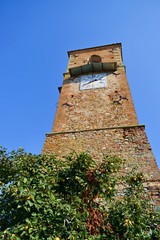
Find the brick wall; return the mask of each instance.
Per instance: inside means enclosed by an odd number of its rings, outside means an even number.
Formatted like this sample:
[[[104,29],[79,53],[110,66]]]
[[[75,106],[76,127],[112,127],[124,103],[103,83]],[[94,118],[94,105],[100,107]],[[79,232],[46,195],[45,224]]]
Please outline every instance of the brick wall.
[[[160,189],[160,173],[157,166],[156,162],[146,135],[144,126],[140,126],[125,127],[111,128],[92,130],[88,130],[73,132],[52,133],[46,135],[46,139],[43,150],[43,153],[51,154],[52,153],[56,154],[58,158],[60,158],[67,155],[73,151],[76,151],[76,153],[86,152],[90,154],[96,161],[101,161],[104,155],[115,155],[120,157],[126,160],[126,163],[124,167],[124,172],[130,172],[131,168],[137,166],[139,172],[143,172],[143,173],[146,178],[146,182],[145,186],[151,191],[155,204],[160,204],[160,199],[159,195]]]
[[[116,126],[127,125],[134,125],[138,124],[136,115],[132,99],[126,76],[125,68],[122,63],[121,49],[121,45],[110,45],[103,47],[93,48],[93,49],[73,51],[69,52],[69,69],[73,65],[77,67],[78,66],[86,64],[89,60],[92,55],[95,54],[100,56],[102,62],[116,62],[118,67],[116,72],[107,72],[106,88],[87,90],[80,91],[80,76],[76,77],[69,77],[71,76],[65,77],[62,87],[59,101],[56,113],[56,115],[52,131],[55,132],[59,131],[78,130],[82,129],[110,127]],[[67,72],[69,71],[67,68]]]
[[[73,79],[64,80],[61,92],[53,128],[53,132],[58,131],[76,130],[92,128],[92,129],[97,128],[118,126],[125,125],[134,125],[138,124],[136,115],[126,76],[124,66],[117,69],[116,73],[108,73],[107,78],[107,86],[106,88],[87,90],[80,91],[80,79],[81,78],[77,77]]]
[[[110,128],[82,131],[55,133],[47,134],[46,141],[42,152],[49,153],[54,153],[60,157],[70,153],[74,150],[78,153],[84,152],[88,152],[96,160],[101,160],[103,157],[103,155],[114,155],[119,156],[127,160],[126,168],[130,168],[132,166],[137,165],[142,172],[146,175],[147,179],[155,179],[160,178],[160,174],[157,170],[157,165],[155,160],[143,126],[139,125],[139,126],[126,127]]]

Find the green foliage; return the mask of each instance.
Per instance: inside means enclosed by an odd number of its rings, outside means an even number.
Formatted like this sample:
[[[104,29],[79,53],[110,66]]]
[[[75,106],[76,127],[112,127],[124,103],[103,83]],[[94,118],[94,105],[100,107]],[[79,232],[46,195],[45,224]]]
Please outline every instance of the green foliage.
[[[53,155],[34,155],[26,153],[23,149],[9,153],[4,148],[0,148],[0,186],[1,190],[0,197],[0,239],[9,239],[13,240],[30,239],[41,240],[45,239],[49,240],[53,239],[57,240],[64,239],[81,239],[96,240],[101,239],[118,240],[122,239],[126,240],[139,239],[160,239],[158,213],[155,213],[149,198],[143,187],[143,183],[144,179],[142,174],[133,171],[126,176],[121,174],[121,168],[123,168],[123,162],[119,157],[106,156],[102,162],[97,163],[88,155],[84,153],[78,155],[74,153],[60,160]]]

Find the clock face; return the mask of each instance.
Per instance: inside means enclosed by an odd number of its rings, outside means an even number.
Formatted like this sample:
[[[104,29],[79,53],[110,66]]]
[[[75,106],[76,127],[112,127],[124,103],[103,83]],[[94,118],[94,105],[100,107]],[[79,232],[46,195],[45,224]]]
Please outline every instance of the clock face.
[[[80,78],[80,90],[85,90],[89,89],[102,88],[106,87],[106,80],[107,74],[105,73],[98,73],[100,74],[96,73],[98,74],[94,74],[82,75]]]

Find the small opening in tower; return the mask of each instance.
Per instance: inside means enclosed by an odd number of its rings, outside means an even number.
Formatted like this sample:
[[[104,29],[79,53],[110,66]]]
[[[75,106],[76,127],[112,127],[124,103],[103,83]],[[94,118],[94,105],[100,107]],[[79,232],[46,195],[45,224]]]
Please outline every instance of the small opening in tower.
[[[92,55],[89,60],[89,63],[97,63],[101,62],[101,57],[98,55]]]

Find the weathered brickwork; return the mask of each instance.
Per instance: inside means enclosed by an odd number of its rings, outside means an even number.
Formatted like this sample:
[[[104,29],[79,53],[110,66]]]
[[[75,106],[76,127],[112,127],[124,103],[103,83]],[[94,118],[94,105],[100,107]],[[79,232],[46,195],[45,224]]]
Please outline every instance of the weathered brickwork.
[[[154,158],[151,148],[144,130],[144,126],[140,126],[125,127],[113,128],[109,128],[93,130],[57,133],[47,134],[47,138],[44,147],[44,152],[49,153],[55,153],[58,157],[62,157],[66,154],[68,154],[72,151],[76,151],[77,153],[86,152],[92,155],[94,159],[98,161],[102,160],[103,155],[116,155],[121,157],[127,160],[126,164],[126,168],[137,165],[140,171],[144,172],[147,178],[151,180],[160,178],[160,174],[157,170],[157,165]]]
[[[117,71],[118,76],[111,72],[107,77],[107,88],[87,90],[85,91],[80,91],[80,82],[78,77],[73,80],[65,80],[62,88],[53,130],[54,131],[63,131],[96,128],[109,127],[125,125],[137,125],[137,119],[127,81],[126,80],[124,84],[124,79],[126,79],[124,68],[122,68]]]
[[[62,131],[96,128],[109,127],[125,125],[129,126],[132,125],[137,125],[138,123],[132,99],[126,76],[125,68],[122,64],[121,47],[119,46],[110,45],[100,50],[90,49],[87,51],[79,51],[76,55],[74,50],[70,56],[75,56],[76,60],[75,65],[83,65],[84,59],[89,62],[89,58],[94,54],[99,54],[103,62],[117,62],[117,70],[113,72],[108,72],[106,83],[107,87],[105,88],[80,91],[80,76],[73,78],[69,77],[65,79],[62,86],[61,93],[56,114],[54,125],[52,130],[53,132]],[[72,57],[69,61],[69,67],[72,61]]]
[[[68,52],[69,58],[68,69],[64,75],[64,79],[60,94],[59,101],[53,126],[52,132],[46,135],[46,139],[42,153],[54,153],[60,158],[75,150],[78,153],[83,152],[87,152],[97,161],[101,161],[104,155],[116,155],[126,159],[125,172],[129,171],[134,165],[138,166],[138,170],[143,172],[147,179],[146,186],[153,190],[152,192],[156,201],[160,201],[160,197],[157,190],[160,189],[160,173],[145,132],[144,126],[138,124],[138,122],[126,75],[125,67],[123,65],[122,59],[121,44],[112,44],[112,45],[72,51]],[[108,71],[106,71],[107,76],[105,80],[106,81],[104,87],[84,90],[80,88],[81,78],[84,75],[83,70],[80,75],[71,75],[71,69],[91,63],[90,62],[93,55],[95,59],[100,59],[102,64],[105,63],[116,63],[116,69]],[[91,81],[98,81],[95,79]]]

